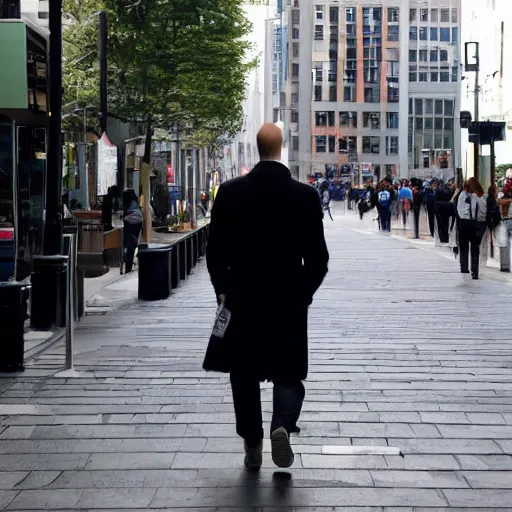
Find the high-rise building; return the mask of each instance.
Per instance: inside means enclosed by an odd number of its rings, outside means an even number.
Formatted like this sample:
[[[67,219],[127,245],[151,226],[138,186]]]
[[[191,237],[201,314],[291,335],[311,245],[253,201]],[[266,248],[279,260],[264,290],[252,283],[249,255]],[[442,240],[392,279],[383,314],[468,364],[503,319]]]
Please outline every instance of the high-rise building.
[[[273,86],[273,117],[283,121],[289,148],[288,158],[291,170],[303,181],[312,173],[341,175],[353,181],[362,181],[368,178],[379,179],[389,175],[399,177],[452,176],[454,168],[460,165],[460,133],[458,118],[460,107],[460,0],[292,0],[277,13],[277,20],[272,22],[284,39],[273,63],[283,63],[284,69],[277,92]]]

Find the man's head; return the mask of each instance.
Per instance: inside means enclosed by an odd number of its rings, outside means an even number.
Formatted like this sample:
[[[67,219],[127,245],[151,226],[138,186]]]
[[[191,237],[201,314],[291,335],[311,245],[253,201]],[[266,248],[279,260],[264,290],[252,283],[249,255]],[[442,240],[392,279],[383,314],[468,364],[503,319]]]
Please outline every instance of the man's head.
[[[281,129],[273,123],[265,123],[258,132],[257,137],[257,144],[260,157],[260,160],[265,161],[272,160],[281,161],[281,154],[283,143],[283,137]]]

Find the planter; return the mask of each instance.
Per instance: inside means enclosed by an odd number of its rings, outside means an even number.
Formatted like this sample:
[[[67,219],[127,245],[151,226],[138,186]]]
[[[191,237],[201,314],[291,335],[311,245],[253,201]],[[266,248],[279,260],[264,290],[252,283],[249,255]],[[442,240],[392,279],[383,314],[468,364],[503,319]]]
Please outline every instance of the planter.
[[[183,226],[184,231],[189,231],[193,229],[192,227],[192,223],[190,222],[185,222],[184,221]]]

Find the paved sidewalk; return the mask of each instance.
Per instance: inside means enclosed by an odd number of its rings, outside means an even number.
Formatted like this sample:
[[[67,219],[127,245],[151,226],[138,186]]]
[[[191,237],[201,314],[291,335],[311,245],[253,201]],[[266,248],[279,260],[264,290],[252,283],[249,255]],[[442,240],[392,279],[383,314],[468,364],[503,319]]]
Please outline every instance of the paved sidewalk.
[[[242,444],[234,433],[234,418],[227,377],[201,372],[201,363],[216,305],[203,262],[192,277],[167,301],[141,304],[133,298],[114,311],[87,316],[77,329],[75,361],[79,373],[72,377],[54,377],[63,366],[63,347],[57,347],[34,362],[23,376],[0,379],[0,509],[11,510],[249,510],[437,510],[470,508],[512,510],[512,348],[510,322],[511,287],[491,280],[465,281],[457,272],[456,263],[410,243],[361,229],[358,219],[335,214],[335,222],[325,221],[331,255],[330,273],[311,310],[310,331],[311,346],[310,371],[300,436],[295,438],[296,463],[290,471],[276,471],[271,462],[267,446],[262,474],[249,476],[242,468]],[[271,388],[264,385],[265,421],[270,421]],[[405,456],[391,455],[389,448],[398,448]]]

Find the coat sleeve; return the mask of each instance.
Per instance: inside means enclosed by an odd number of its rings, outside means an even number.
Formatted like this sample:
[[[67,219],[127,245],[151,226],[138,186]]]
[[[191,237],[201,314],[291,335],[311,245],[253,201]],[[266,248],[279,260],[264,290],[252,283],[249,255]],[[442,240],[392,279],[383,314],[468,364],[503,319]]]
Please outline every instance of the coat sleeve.
[[[314,295],[322,283],[328,271],[329,255],[324,234],[323,218],[322,207],[312,194],[309,199],[308,218],[306,222],[306,228],[303,232],[305,237],[304,242],[303,259],[305,274],[307,301],[311,303]]]
[[[226,293],[226,284],[228,268],[228,260],[227,256],[228,246],[226,203],[224,188],[221,186],[218,190],[215,198],[211,214],[211,219],[209,229],[208,243],[206,252],[207,266],[214,289],[217,296]]]

